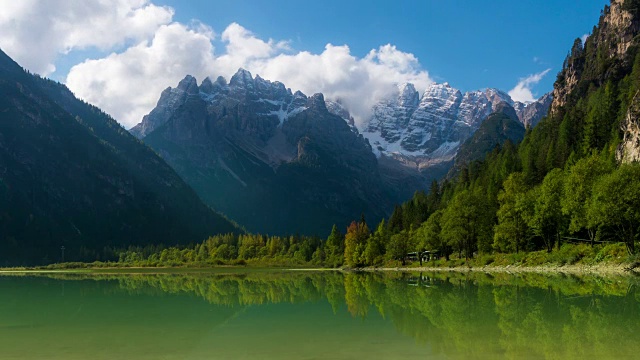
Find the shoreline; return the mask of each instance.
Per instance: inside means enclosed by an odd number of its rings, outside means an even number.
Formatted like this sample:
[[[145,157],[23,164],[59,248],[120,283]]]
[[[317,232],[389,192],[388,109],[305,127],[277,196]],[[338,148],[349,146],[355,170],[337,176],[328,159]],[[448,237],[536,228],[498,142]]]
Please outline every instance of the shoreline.
[[[630,269],[630,264],[613,264],[591,265],[553,265],[528,266],[507,265],[474,267],[470,266],[440,267],[432,267],[428,266],[418,267],[392,267],[376,268],[370,267],[358,269],[353,269],[350,271],[363,271],[367,272],[386,271],[411,272],[471,272],[494,273],[507,273],[511,274],[524,273],[566,274],[581,275],[640,275],[640,268]]]
[[[0,274],[40,273],[44,274],[49,273],[102,274],[153,274],[198,273],[231,271],[242,270],[306,272],[338,271],[345,272],[451,272],[464,273],[468,272],[516,274],[521,273],[565,274],[582,275],[640,275],[640,267],[631,269],[632,264],[625,263],[621,264],[606,264],[586,265],[582,264],[566,265],[557,265],[553,264],[533,266],[503,265],[494,266],[488,265],[480,267],[472,266],[437,267],[433,266],[411,267],[404,266],[394,267],[337,268],[315,268],[311,267],[301,268],[273,267],[254,267],[236,266],[202,267],[198,268],[190,267],[122,267],[106,268],[102,267],[75,269],[30,269],[10,268],[0,269]]]

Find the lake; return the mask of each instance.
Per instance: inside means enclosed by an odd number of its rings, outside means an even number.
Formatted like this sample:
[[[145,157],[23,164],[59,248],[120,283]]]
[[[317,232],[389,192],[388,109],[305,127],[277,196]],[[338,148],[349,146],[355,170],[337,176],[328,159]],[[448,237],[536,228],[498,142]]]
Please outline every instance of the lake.
[[[6,274],[0,277],[0,359],[11,359],[418,359],[632,359],[640,355],[640,294],[637,289],[638,279],[630,276],[608,277],[531,274],[439,273],[349,273],[335,272],[212,270],[161,274],[76,274],[64,273],[42,274]]]

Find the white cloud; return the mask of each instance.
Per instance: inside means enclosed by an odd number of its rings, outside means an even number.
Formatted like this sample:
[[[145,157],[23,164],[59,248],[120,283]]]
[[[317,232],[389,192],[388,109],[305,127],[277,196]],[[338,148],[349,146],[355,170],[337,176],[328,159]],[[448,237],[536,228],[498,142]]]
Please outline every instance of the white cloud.
[[[0,0],[0,47],[25,68],[46,76],[54,72],[56,59],[75,50],[100,50],[104,57],[86,60],[72,67],[66,77],[66,84],[79,97],[105,110],[126,127],[132,127],[155,106],[162,90],[169,86],[175,86],[188,73],[201,81],[207,76],[215,77],[221,75],[228,79],[241,67],[272,81],[280,81],[293,90],[300,90],[309,95],[321,91],[328,99],[340,99],[358,121],[366,119],[373,104],[394,91],[396,83],[411,82],[419,89],[424,89],[432,81],[415,56],[401,51],[391,44],[380,46],[361,58],[354,56],[347,45],[337,46],[328,43],[320,54],[291,50],[289,42],[261,38],[237,23],[230,24],[221,34],[222,49],[218,55],[214,53],[213,41],[216,35],[210,27],[200,23],[185,25],[173,21],[174,10],[168,7],[156,6],[149,0],[19,0]]]
[[[359,123],[369,116],[373,104],[394,91],[396,83],[412,82],[420,89],[424,89],[432,81],[426,71],[421,70],[418,59],[412,54],[400,51],[395,46],[388,44],[372,50],[362,59],[351,54],[350,49],[347,45],[337,46],[328,43],[321,54],[315,54],[305,51],[293,52],[286,41],[263,40],[238,24],[234,23],[226,28],[222,34],[225,50],[224,54],[216,57],[213,76],[223,76],[228,79],[241,67],[270,80],[277,80],[294,90],[300,90],[308,95],[321,91],[328,99],[340,99]]]
[[[400,51],[395,46],[387,45],[371,51],[362,59],[352,55],[348,46],[327,45],[322,53],[314,54],[305,51],[294,53],[286,41],[263,40],[238,24],[232,23],[220,34],[225,51],[215,57],[212,44],[213,32],[187,28],[181,24],[173,23],[159,28],[151,41],[138,44],[121,53],[114,53],[103,59],[88,60],[72,68],[67,78],[67,85],[78,96],[102,108],[127,127],[137,124],[156,104],[162,90],[169,86],[175,86],[188,73],[202,81],[207,75],[214,78],[221,75],[228,79],[241,67],[270,80],[279,81],[294,90],[300,90],[309,95],[320,91],[328,98],[341,100],[358,121],[366,119],[373,104],[396,89],[394,83],[412,82],[420,89],[425,88],[431,81],[426,71],[421,70],[418,60],[414,55]]]
[[[201,79],[213,73],[214,59],[212,42],[213,30],[200,26],[190,28],[178,23],[160,26],[151,41],[143,41],[121,53],[113,53],[105,58],[94,60],[87,60],[73,67],[67,77],[66,84],[77,96],[103,109],[128,128],[136,124],[153,108],[162,90],[169,86],[175,86],[187,74],[191,74]]]
[[[536,100],[532,92],[532,87],[538,83],[551,69],[547,69],[537,74],[533,74],[525,78],[520,79],[516,86],[511,90],[508,93],[514,101],[527,102],[532,102]]]
[[[95,0],[91,1],[77,0],[50,0],[46,1],[28,0],[0,0],[0,34],[0,48],[24,67],[34,72],[47,75],[55,71],[55,60],[60,55],[76,49],[95,48],[108,51],[114,47],[126,45],[130,42],[136,43],[153,35],[160,25],[167,24],[172,20],[173,9],[150,4],[148,0]]]
[[[590,35],[591,34],[583,34],[581,38],[583,45],[587,42],[586,41]]]

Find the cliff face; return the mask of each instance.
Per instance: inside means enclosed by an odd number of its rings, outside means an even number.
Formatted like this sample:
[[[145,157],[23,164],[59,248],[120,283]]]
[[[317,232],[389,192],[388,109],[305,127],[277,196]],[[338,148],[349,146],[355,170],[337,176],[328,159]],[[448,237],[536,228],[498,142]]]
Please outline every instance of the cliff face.
[[[633,44],[637,44],[637,35],[640,29],[640,18],[638,14],[640,5],[638,0],[611,0],[611,5],[605,7],[601,15],[598,26],[594,28],[592,33],[583,44],[581,39],[576,39],[554,86],[551,113],[556,115],[567,102],[567,97],[571,94],[578,84],[579,80],[592,80],[598,85],[602,85],[603,79],[609,76],[608,72],[616,71],[619,64],[629,60],[626,55],[629,49]]]
[[[618,160],[623,163],[628,163],[640,161],[640,92],[637,92],[634,97],[621,125],[621,129],[623,133],[623,140],[617,150],[616,156]]]
[[[198,87],[195,78],[188,76],[174,89],[170,88],[164,91],[155,109],[132,130],[174,167],[179,174],[195,189],[204,201],[223,212],[251,231],[274,234],[304,233],[326,236],[325,232],[334,224],[345,226],[363,213],[374,222],[385,216],[395,200],[381,179],[376,158],[367,142],[349,122],[349,115],[339,103],[326,102],[321,93],[308,97],[300,92],[293,93],[281,83],[268,81],[241,69],[227,83],[222,77],[213,82],[206,78]]]

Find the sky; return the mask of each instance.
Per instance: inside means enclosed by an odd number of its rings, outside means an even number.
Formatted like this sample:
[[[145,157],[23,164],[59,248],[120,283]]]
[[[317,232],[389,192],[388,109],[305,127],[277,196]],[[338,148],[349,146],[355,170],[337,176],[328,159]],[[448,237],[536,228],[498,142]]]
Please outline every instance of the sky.
[[[421,93],[432,82],[446,82],[464,92],[492,87],[509,92],[514,100],[531,101],[549,91],[575,38],[587,36],[598,20],[601,11],[608,0],[489,0],[404,0],[400,1],[360,0],[301,1],[297,0],[23,0],[0,0],[0,48],[26,69],[66,84],[77,96],[102,108],[127,128],[137,124],[155,105],[163,89],[176,84],[189,73],[201,81],[206,77],[224,76],[228,79],[241,67],[272,81],[281,81],[289,88],[309,94],[323,92],[327,98],[340,99],[357,119],[367,118],[374,102],[392,95],[397,83],[412,82]]]

